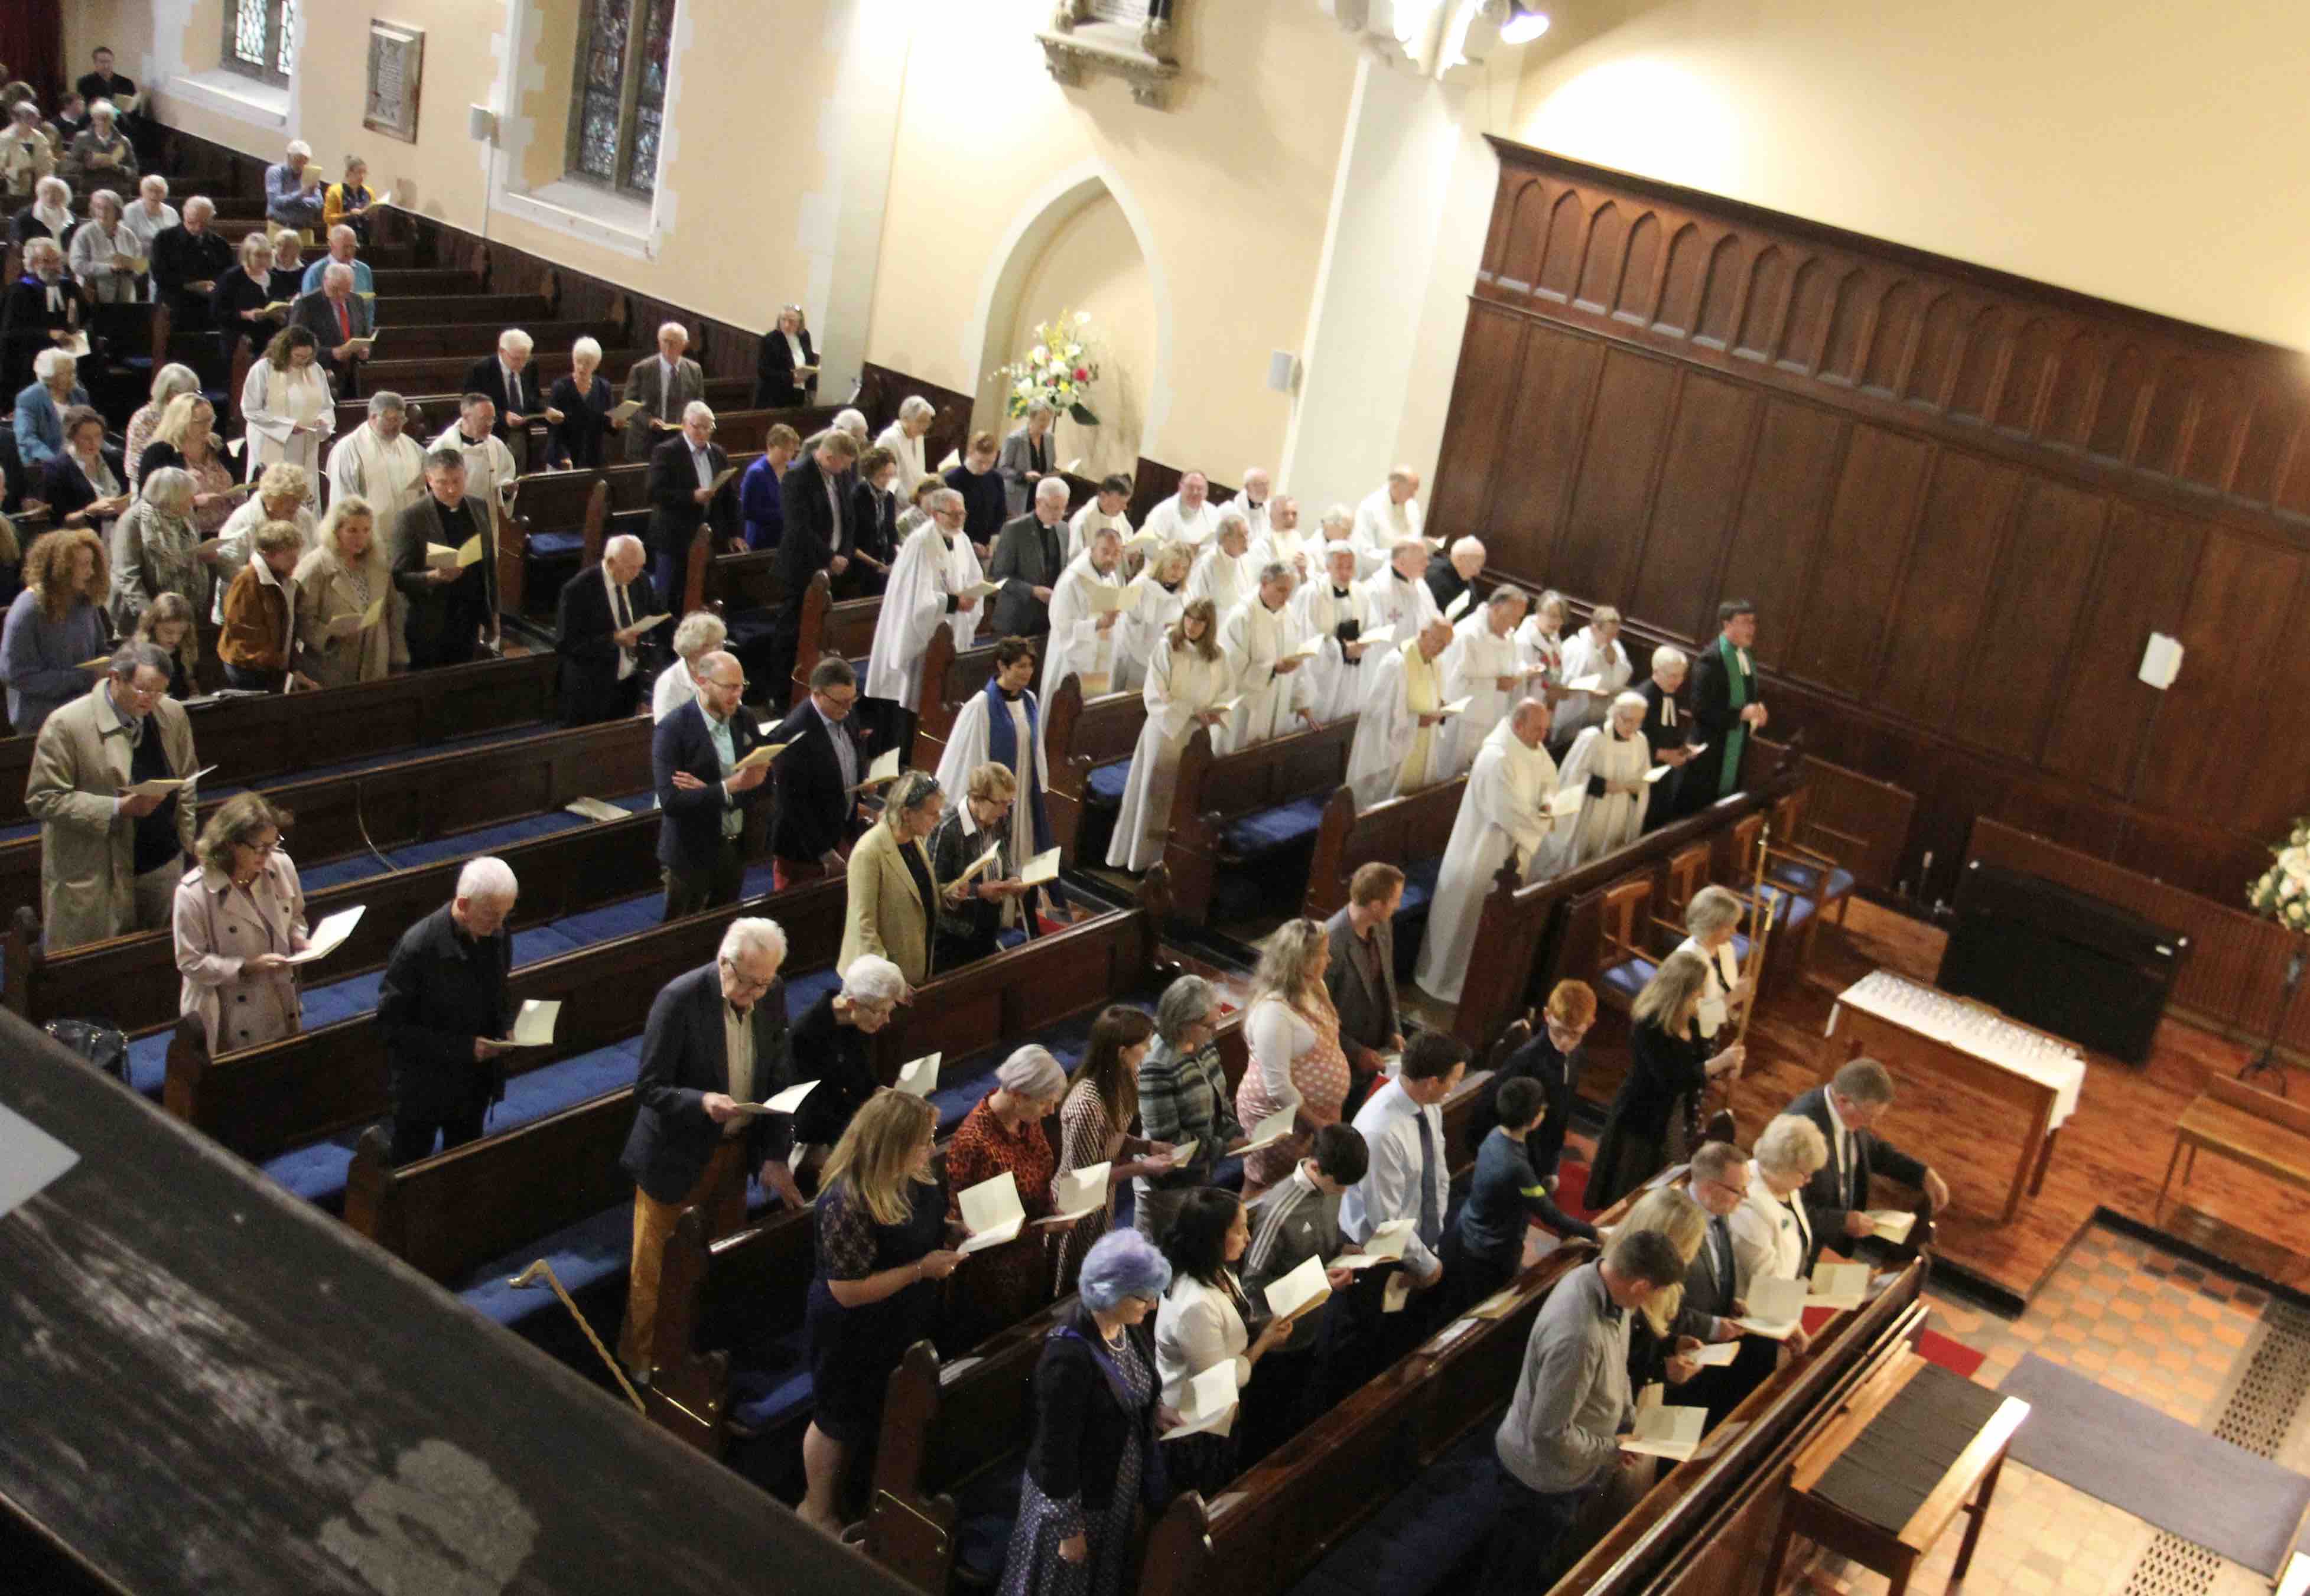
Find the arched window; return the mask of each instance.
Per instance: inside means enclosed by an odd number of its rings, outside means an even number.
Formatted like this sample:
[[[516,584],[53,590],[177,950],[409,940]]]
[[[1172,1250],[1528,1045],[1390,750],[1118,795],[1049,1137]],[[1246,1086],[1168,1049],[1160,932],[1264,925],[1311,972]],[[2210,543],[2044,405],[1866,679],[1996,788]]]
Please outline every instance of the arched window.
[[[299,0],[231,0],[224,10],[225,31],[221,60],[224,68],[285,87],[291,74],[293,39]]]
[[[568,170],[571,177],[645,197],[654,195],[661,143],[675,0],[585,0],[585,20],[579,37],[568,144]]]

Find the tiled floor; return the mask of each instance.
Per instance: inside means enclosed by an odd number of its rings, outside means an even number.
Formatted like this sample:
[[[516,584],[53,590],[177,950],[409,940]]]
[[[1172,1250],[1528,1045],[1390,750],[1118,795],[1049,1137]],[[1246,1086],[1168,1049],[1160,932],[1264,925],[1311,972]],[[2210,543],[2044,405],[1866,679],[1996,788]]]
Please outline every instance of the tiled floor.
[[[1944,1292],[1932,1292],[1932,1328],[1986,1355],[1975,1379],[1993,1388],[2031,1351],[2204,1430],[2215,1428],[2272,1307],[2268,1297],[2120,1232],[2090,1227],[2021,1320],[2008,1321]],[[1965,1590],[1968,1596],[2246,1596],[2270,1588],[2258,1573],[2187,1548],[2133,1517],[2025,1466],[2006,1466]],[[1816,1586],[1871,1596],[1887,1589],[1884,1579],[1831,1558],[1815,1572]],[[1914,1589],[1933,1592],[1946,1586],[1962,1527],[1951,1531],[1918,1571]],[[2278,1461],[2299,1469],[2310,1446],[2310,1425],[2300,1412]]]

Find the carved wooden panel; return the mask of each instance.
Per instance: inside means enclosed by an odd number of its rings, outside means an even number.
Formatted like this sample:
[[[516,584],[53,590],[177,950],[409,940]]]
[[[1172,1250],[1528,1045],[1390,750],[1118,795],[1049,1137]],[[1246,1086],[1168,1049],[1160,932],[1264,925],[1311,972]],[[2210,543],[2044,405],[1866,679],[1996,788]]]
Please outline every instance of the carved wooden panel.
[[[1628,614],[1631,650],[1710,636],[1716,601],[1735,593],[1756,600],[1776,734],[1805,733],[1811,752],[1918,795],[1892,872],[1931,897],[1949,891],[1974,818],[1991,814],[2224,901],[2234,901],[2274,834],[2310,804],[2310,702],[2286,691],[2288,646],[2310,629],[2310,384],[2293,353],[1965,264],[1495,141],[1504,166],[1471,315],[1431,519],[1437,534],[1480,533],[1502,573]],[[2176,635],[2187,650],[2180,679],[2164,693],[2135,676],[2150,631]]]

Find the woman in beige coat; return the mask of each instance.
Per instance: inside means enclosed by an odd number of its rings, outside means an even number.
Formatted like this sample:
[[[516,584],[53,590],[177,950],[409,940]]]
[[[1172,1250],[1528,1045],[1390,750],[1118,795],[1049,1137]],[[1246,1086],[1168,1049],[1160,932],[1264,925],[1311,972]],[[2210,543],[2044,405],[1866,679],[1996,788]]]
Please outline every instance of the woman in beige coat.
[[[291,817],[253,792],[228,798],[204,826],[195,846],[198,864],[184,875],[176,896],[173,913],[174,946],[182,981],[179,1012],[202,1019],[210,1055],[246,1049],[298,1032],[302,1023],[295,967],[288,959],[308,943],[304,901],[297,870],[281,845],[282,826]]]
[[[838,967],[847,969],[854,959],[867,953],[881,956],[896,964],[911,986],[925,984],[932,975],[932,935],[939,891],[925,840],[940,822],[946,799],[934,777],[915,770],[902,775],[891,790],[881,820],[855,846],[848,862],[845,929]]]
[[[369,503],[351,495],[334,500],[319,528],[317,546],[301,557],[292,578],[296,594],[296,632],[303,646],[302,669],[324,688],[383,679],[407,657],[401,636],[401,602],[391,580],[389,563]],[[379,598],[386,603],[375,624],[364,624],[367,614]]]

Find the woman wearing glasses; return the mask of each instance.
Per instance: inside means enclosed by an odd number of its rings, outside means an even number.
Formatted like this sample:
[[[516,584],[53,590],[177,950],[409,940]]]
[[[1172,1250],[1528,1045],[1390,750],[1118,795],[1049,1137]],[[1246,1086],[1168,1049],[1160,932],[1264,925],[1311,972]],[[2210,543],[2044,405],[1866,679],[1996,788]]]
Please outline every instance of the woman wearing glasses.
[[[256,793],[241,793],[225,801],[203,827],[195,847],[197,866],[185,874],[176,895],[173,915],[174,945],[182,984],[179,1012],[201,1017],[210,1055],[247,1049],[300,1031],[301,1011],[292,956],[308,941],[304,899],[296,867],[281,846],[282,829],[292,818]]]

